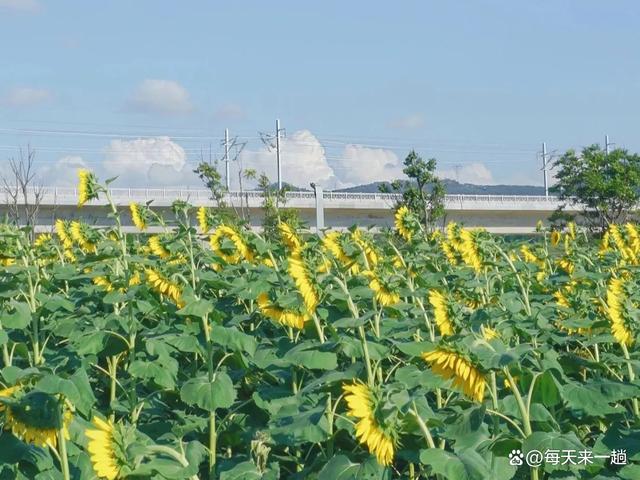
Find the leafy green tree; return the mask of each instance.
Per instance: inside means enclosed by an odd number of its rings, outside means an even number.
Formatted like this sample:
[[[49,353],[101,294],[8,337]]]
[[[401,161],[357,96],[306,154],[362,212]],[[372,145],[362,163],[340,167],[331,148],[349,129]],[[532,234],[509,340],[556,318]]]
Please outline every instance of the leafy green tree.
[[[211,192],[212,198],[216,203],[217,207],[221,209],[227,208],[224,201],[224,197],[226,193],[226,187],[222,181],[222,177],[219,171],[217,162],[213,163],[207,162],[202,159],[194,171],[199,177]]]
[[[435,158],[424,160],[413,150],[405,157],[403,172],[410,180],[397,180],[389,184],[383,184],[379,188],[382,193],[402,193],[402,197],[396,207],[405,206],[420,219],[427,230],[433,230],[436,221],[444,216],[444,203],[445,189],[443,183],[436,177],[435,173],[437,162]]]
[[[258,186],[263,194],[263,226],[265,237],[273,239],[278,238],[278,223],[282,221],[295,228],[300,227],[300,219],[297,210],[289,208],[284,208],[286,201],[286,193],[291,190],[291,186],[286,184],[280,189],[271,183],[268,177],[264,173],[259,177]]]
[[[561,213],[569,204],[583,207],[578,220],[593,231],[604,231],[610,224],[626,222],[640,199],[640,156],[630,153],[624,149],[615,149],[608,154],[598,145],[592,145],[582,149],[580,155],[574,150],[569,150],[554,163],[557,182],[549,191],[558,195],[563,203],[559,209]]]

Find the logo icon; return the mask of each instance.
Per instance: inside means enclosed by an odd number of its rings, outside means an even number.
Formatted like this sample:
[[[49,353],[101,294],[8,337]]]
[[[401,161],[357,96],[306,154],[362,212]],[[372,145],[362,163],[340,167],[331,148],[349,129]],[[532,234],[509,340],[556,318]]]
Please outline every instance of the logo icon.
[[[519,466],[523,465],[523,462],[524,456],[520,449],[514,449],[508,454],[509,460],[509,464],[513,466]]]

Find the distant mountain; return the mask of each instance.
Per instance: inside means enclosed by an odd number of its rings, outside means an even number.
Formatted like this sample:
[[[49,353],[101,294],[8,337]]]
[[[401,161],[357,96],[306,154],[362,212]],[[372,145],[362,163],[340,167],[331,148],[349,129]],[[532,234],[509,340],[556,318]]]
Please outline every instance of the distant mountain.
[[[464,183],[460,183],[454,180],[444,179],[443,181],[445,188],[447,194],[493,195],[530,195],[535,196],[540,195],[544,195],[544,187],[539,186],[519,185],[479,185]],[[335,190],[337,192],[368,193],[372,193],[379,192],[379,186],[390,182],[375,182],[373,183]]]

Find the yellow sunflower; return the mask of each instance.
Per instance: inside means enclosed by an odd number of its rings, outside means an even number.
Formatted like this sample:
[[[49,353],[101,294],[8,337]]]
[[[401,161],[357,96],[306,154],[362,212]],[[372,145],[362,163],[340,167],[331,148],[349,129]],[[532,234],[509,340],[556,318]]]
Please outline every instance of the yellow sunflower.
[[[57,432],[61,429],[65,439],[69,439],[68,427],[72,420],[72,413],[60,405],[58,398],[53,395],[36,391],[30,392],[18,398],[21,388],[16,386],[0,390],[0,396],[8,400],[0,410],[4,412],[4,429],[9,430],[18,438],[27,443],[42,447],[50,446],[54,448],[57,446]]]
[[[129,208],[130,206],[131,217],[134,224],[139,230],[144,231],[146,228],[146,223],[141,210],[140,206],[136,203],[130,203]]]
[[[470,230],[462,228],[459,233],[460,240],[459,251],[465,264],[473,268],[478,274],[482,269],[482,261],[480,257],[475,234]]]
[[[70,223],[69,232],[72,240],[76,242],[81,249],[86,253],[94,253],[97,249],[96,245],[89,241],[84,231],[84,227],[79,221],[73,221]]]
[[[524,261],[528,263],[539,264],[539,260],[538,258],[531,250],[528,245],[522,245],[520,248],[520,253],[521,253],[524,260]]]
[[[491,339],[499,338],[499,333],[493,328],[488,326],[482,325],[481,326],[481,330],[483,338],[488,341],[493,340]]]
[[[611,325],[612,334],[619,343],[629,346],[633,343],[633,334],[627,326],[623,316],[624,304],[626,295],[624,289],[625,283],[622,278],[612,278],[609,282],[608,288],[606,292],[606,298],[607,312]]]
[[[92,282],[97,286],[102,287],[105,291],[110,292],[114,290],[113,284],[105,277],[103,276],[97,276],[92,279]]]
[[[222,225],[217,228],[215,232],[210,238],[210,244],[214,252],[229,264],[237,264],[243,259],[249,261],[253,261],[254,255],[242,238],[231,226]],[[235,250],[233,253],[228,253],[223,250],[222,243],[223,238],[227,238],[234,244]]]
[[[437,290],[429,290],[429,303],[434,307],[434,315],[436,324],[438,327],[442,336],[452,335],[454,331],[453,325],[450,318],[448,302],[446,296]]]
[[[319,302],[319,298],[310,276],[309,272],[299,251],[295,251],[288,259],[288,272],[294,281],[299,292],[303,299],[303,302],[308,313],[312,315],[315,311]]]
[[[395,227],[398,234],[407,241],[411,240],[413,233],[412,229],[406,223],[409,218],[411,214],[407,206],[401,206],[396,212],[394,216],[395,223]]]
[[[92,175],[88,170],[82,169],[77,172],[78,176],[78,185],[77,189],[78,193],[78,206],[81,207],[88,201],[91,199],[92,195],[91,189]]]
[[[362,273],[369,278],[369,287],[374,293],[377,302],[383,306],[391,306],[400,302],[400,296],[398,293],[390,291],[387,287],[384,286],[376,274],[372,271],[367,271]]]
[[[34,246],[37,248],[41,248],[42,247],[51,241],[52,239],[51,235],[46,233],[44,234],[40,234],[36,239],[34,242]]]
[[[340,240],[342,236],[340,232],[332,231],[326,234],[322,240],[324,250],[329,253],[344,267],[349,270],[351,274],[356,274],[360,271],[360,267],[356,261],[347,256],[340,244]]]
[[[291,226],[284,222],[278,222],[278,230],[283,242],[289,249],[294,250],[301,249],[302,243],[295,230]]]
[[[208,213],[206,207],[202,206],[197,209],[197,218],[199,226],[201,233],[205,234],[209,232],[210,227],[208,219]]]
[[[443,252],[448,261],[452,265],[456,265],[458,261],[453,244],[447,240],[442,240],[440,244]]]
[[[550,238],[552,245],[557,246],[560,241],[562,236],[560,232],[556,230],[553,230],[550,235]]]
[[[147,241],[150,252],[162,259],[166,259],[170,257],[171,253],[163,246],[160,239],[157,235],[152,235],[154,236],[149,237],[148,242]]]
[[[282,325],[298,329],[303,329],[306,321],[310,319],[309,315],[296,312],[290,310],[286,310],[272,303],[267,293],[262,293],[258,295],[256,302],[259,310],[264,316],[273,320]]]
[[[172,281],[166,278],[159,272],[148,267],[145,271],[147,283],[154,290],[159,293],[168,297],[176,304],[178,308],[182,308],[186,305],[182,299],[182,291],[179,285]]]
[[[55,230],[58,237],[63,245],[64,249],[71,249],[73,245],[73,241],[67,229],[67,225],[65,223],[62,219],[57,219],[55,222]]]
[[[430,364],[433,372],[446,379],[453,379],[453,386],[461,388],[468,397],[479,402],[483,401],[486,384],[486,380],[481,371],[468,360],[456,352],[446,350],[438,348],[430,352],[426,352],[422,354],[422,358]]]
[[[116,480],[119,476],[121,468],[119,464],[117,452],[118,446],[114,435],[115,431],[114,425],[110,420],[106,421],[94,416],[92,422],[95,428],[85,430],[85,435],[89,439],[87,447],[95,473],[98,477],[110,480]]]
[[[569,275],[573,275],[572,274],[575,268],[575,264],[570,260],[566,258],[562,258],[557,260],[557,263],[558,267],[562,269],[563,271]]]
[[[365,384],[358,382],[353,382],[355,383],[343,385],[343,389],[348,407],[348,414],[358,419],[355,427],[356,437],[362,445],[366,445],[368,449],[376,458],[379,464],[386,466],[391,464],[394,457],[395,447],[395,443],[392,435],[387,432],[380,423],[376,415],[376,400],[374,394]]]

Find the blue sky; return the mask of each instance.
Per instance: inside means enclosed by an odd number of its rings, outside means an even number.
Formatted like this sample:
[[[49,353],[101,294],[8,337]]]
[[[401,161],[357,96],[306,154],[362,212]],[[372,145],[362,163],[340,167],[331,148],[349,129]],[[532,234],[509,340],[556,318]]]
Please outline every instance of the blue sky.
[[[542,184],[538,151],[543,140],[553,152],[602,141],[606,132],[617,145],[640,151],[637,129],[640,105],[639,6],[638,1],[544,0],[529,2],[510,0],[367,2],[133,1],[0,0],[0,52],[3,64],[0,80],[0,163],[20,146],[31,143],[47,183],[73,182],[73,170],[80,165],[120,177],[119,184],[194,184],[190,171],[202,148],[220,154],[220,138],[226,126],[246,144],[241,163],[273,175],[274,156],[259,140],[258,132],[273,132],[275,117],[279,117],[288,137],[283,144],[284,179],[300,184],[318,180],[333,187],[399,176],[401,161],[410,148],[438,159],[442,175],[479,183]]]

